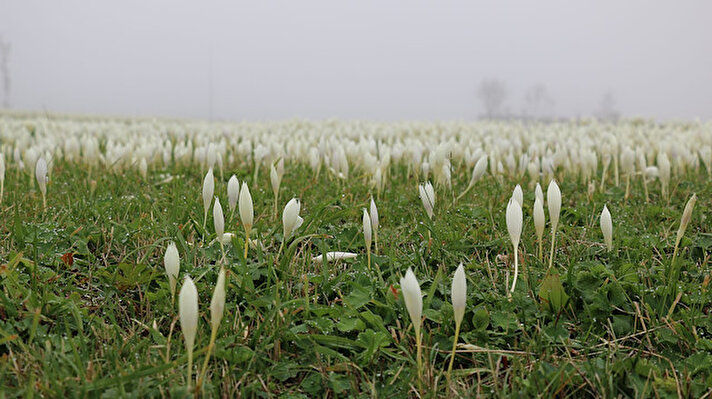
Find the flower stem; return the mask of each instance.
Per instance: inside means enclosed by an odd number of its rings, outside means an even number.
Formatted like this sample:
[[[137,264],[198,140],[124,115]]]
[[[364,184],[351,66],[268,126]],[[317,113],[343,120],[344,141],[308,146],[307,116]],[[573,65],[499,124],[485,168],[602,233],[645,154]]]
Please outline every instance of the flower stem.
[[[217,332],[217,328],[213,328],[211,332],[211,336],[206,355],[200,375],[198,380],[196,384],[196,392],[198,389],[199,391],[207,371],[207,368],[210,357],[215,344]]]
[[[376,229],[374,232],[374,252],[377,253],[378,253],[378,233]]]
[[[193,352],[193,348],[188,348],[188,367],[187,371],[188,375],[187,382],[187,390],[190,391],[192,375]]]
[[[554,228],[552,228],[552,235],[551,246],[549,264],[549,268],[550,270],[553,265],[553,260],[555,245],[555,239],[556,229]]]
[[[454,199],[453,204],[453,205],[463,197],[473,186],[472,184],[471,184],[467,186],[467,187],[458,197]]]
[[[456,352],[456,348],[458,340],[460,327],[461,323],[460,322],[456,320],[456,326],[451,355],[447,372],[447,380],[450,381],[451,379],[451,373],[454,361],[454,359]]]
[[[669,269],[668,278],[669,293],[674,296],[677,289],[677,279],[678,281],[676,270],[675,263],[679,248],[680,239],[676,239],[673,255],[671,260]]]
[[[543,239],[540,237],[538,240],[539,248],[538,253],[538,257],[541,263],[542,260],[543,262]]]
[[[279,191],[275,192],[275,196],[273,210],[274,211],[273,220],[277,220],[278,216],[278,205]]]
[[[204,221],[202,227],[202,234],[203,242],[205,239],[205,233],[207,221],[208,211],[208,209],[205,209],[204,214]]]
[[[511,288],[510,295],[514,292],[516,285],[518,273],[518,248],[514,246],[514,253],[515,265],[513,283]]]
[[[250,234],[249,235],[249,230],[246,230],[246,234],[244,248],[244,255],[245,259],[247,259],[248,249],[249,238]]]
[[[279,264],[279,261],[284,244],[286,238],[283,237],[277,254],[275,263],[278,267]]]
[[[224,247],[224,245],[222,241],[222,237],[218,237],[218,241],[220,244],[220,245],[222,256],[219,262],[221,264],[225,261],[226,257],[226,253]]]
[[[422,384],[423,374],[422,367],[423,369],[422,362],[422,356],[421,341],[420,330],[419,328],[415,330],[416,336],[416,359],[417,363],[418,381],[419,391],[423,394]]]

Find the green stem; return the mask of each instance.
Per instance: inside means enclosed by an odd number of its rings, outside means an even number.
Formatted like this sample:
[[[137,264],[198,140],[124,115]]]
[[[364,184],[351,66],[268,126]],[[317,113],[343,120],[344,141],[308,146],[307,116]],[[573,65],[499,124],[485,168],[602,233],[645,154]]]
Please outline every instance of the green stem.
[[[200,390],[201,386],[207,371],[207,368],[211,354],[215,344],[217,332],[217,328],[212,328],[210,340],[200,376],[196,385],[196,391]]]
[[[224,263],[224,262],[226,258],[226,253],[224,247],[224,245],[222,241],[222,237],[218,237],[218,241],[220,245],[222,256],[219,263],[221,264]]]
[[[513,282],[511,289],[510,296],[514,292],[516,285],[518,273],[518,248],[514,246],[514,252],[515,266]]]
[[[171,339],[173,330],[178,319],[178,318],[177,314],[173,319],[172,324],[171,322],[169,333],[167,339],[166,349],[166,353],[165,357],[166,361],[167,362],[170,357]]]
[[[420,330],[419,328],[415,330],[416,336],[416,355],[418,379],[418,384],[420,393],[423,394],[422,383],[423,376],[422,367],[423,369],[422,362],[422,355]]]
[[[670,269],[668,275],[669,292],[673,297],[676,293],[677,287],[677,280],[676,276],[677,276],[675,265],[675,263],[679,249],[680,240],[676,239],[674,250],[672,258],[670,265]]]
[[[542,237],[539,237],[538,242],[538,257],[541,263],[543,260],[543,241]]]
[[[549,264],[549,268],[550,270],[553,265],[553,260],[555,245],[555,237],[556,231],[555,227],[552,227],[552,235],[551,246]]]
[[[453,205],[463,197],[473,186],[472,184],[469,184],[465,190],[453,201]]]
[[[451,379],[451,374],[454,361],[454,359],[456,352],[456,348],[458,340],[461,322],[460,322],[456,320],[456,327],[454,339],[452,348],[451,355],[447,372],[447,380],[450,381]]]
[[[283,237],[277,254],[275,263],[278,267],[279,264],[279,261],[284,244],[286,237]]]
[[[248,249],[249,238],[250,234],[249,230],[246,229],[246,234],[244,248],[244,258],[247,259]]]
[[[274,215],[273,220],[277,220],[278,216],[278,191],[276,192],[275,193],[274,207],[273,209],[274,211]]]
[[[187,373],[188,371],[187,386],[187,390],[190,391],[192,377],[192,373],[193,353],[193,348],[188,348],[188,366]]]
[[[202,236],[204,242],[205,240],[205,233],[207,221],[208,211],[208,209],[205,209],[204,214],[204,221],[202,227]]]

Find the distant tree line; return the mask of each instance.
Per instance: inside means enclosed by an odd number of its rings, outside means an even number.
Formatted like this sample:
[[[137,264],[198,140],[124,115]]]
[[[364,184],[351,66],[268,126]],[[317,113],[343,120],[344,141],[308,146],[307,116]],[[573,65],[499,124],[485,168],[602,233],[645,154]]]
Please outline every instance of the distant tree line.
[[[526,89],[523,98],[521,109],[516,111],[507,106],[506,100],[508,99],[509,92],[504,82],[495,78],[486,78],[481,81],[476,90],[476,96],[481,101],[484,111],[481,117],[488,119],[548,120],[556,119],[554,112],[555,101],[544,84],[538,83]],[[594,114],[598,119],[616,121],[621,115],[617,110],[613,93],[609,91],[604,94]]]

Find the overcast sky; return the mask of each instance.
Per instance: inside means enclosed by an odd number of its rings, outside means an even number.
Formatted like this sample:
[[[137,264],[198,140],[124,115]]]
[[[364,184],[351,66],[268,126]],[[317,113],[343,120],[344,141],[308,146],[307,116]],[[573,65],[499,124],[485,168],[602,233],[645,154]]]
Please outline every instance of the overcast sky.
[[[396,120],[409,119],[475,119],[485,111],[475,92],[481,79],[496,77],[507,84],[506,108],[515,113],[523,110],[526,88],[543,83],[554,101],[544,112],[561,116],[594,115],[607,91],[614,94],[616,108],[625,116],[712,119],[712,1],[563,1],[336,1],[332,0],[232,1],[78,1],[0,0],[0,33],[10,43],[11,105],[17,109],[67,112],[237,120],[287,119],[292,117]]]

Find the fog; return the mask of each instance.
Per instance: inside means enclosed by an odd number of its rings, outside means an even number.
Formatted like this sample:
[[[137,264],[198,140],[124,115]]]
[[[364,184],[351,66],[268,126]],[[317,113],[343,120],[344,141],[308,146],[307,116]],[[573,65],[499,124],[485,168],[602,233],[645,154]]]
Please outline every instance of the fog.
[[[600,114],[604,95],[610,93],[608,107],[626,117],[639,116],[667,119],[712,118],[712,1],[503,1],[499,2],[433,1],[171,1],[0,1],[0,36],[12,46],[6,63],[10,82],[8,102],[13,109],[135,116],[164,116],[221,120],[252,120],[285,119],[293,117],[394,120],[476,119],[487,113],[477,91],[483,79],[496,79],[506,87],[506,96],[498,112],[502,115],[526,114],[543,117],[571,117]],[[535,86],[545,87],[548,101],[539,103],[535,112],[524,97]]]

